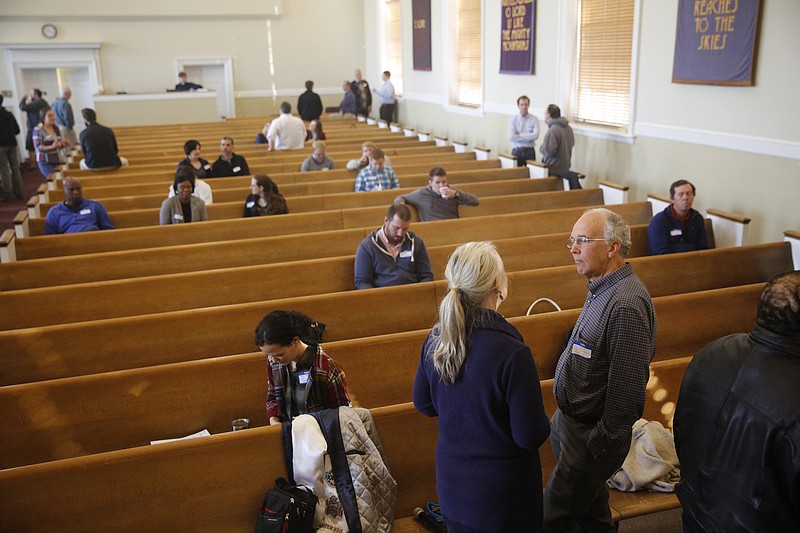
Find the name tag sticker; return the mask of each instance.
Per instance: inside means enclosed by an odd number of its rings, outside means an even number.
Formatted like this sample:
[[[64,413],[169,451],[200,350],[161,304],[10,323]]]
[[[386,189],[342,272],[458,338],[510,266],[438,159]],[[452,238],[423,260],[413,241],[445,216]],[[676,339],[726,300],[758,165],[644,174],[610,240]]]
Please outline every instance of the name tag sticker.
[[[409,250],[405,250],[407,251],[401,251],[399,255],[400,258],[407,258],[412,256],[412,252]]]
[[[301,384],[307,384],[309,377],[309,371],[306,371],[298,373],[298,382]]]
[[[91,210],[87,208],[80,210],[79,214],[82,215],[87,215],[91,213]]]
[[[252,208],[255,204],[254,200],[246,203],[246,208]]]
[[[202,167],[206,170],[210,170],[211,168],[212,167],[208,164],[207,164]]]
[[[174,219],[177,220],[184,220],[184,218],[182,214],[175,213],[173,216]]]
[[[586,359],[590,359],[592,355],[592,348],[584,343],[578,339],[573,341],[571,353]]]
[[[677,236],[681,236],[682,234],[682,230],[680,229],[674,229],[670,231],[670,235],[674,237]]]
[[[237,166],[232,169],[234,173],[235,172],[239,172],[241,169],[241,167],[239,166]]]

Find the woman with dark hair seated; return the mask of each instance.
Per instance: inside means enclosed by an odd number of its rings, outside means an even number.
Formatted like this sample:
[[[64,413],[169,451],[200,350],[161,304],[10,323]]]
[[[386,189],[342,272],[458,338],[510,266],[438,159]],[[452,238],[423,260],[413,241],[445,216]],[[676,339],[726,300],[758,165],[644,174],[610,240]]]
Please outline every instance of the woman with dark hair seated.
[[[201,149],[201,144],[196,140],[188,140],[184,145],[184,151],[187,157],[183,160],[179,162],[176,172],[183,166],[191,166],[195,172],[197,178],[209,178],[213,177],[212,168],[208,161],[200,157]]]
[[[162,225],[186,223],[204,221],[208,220],[205,202],[198,197],[193,195],[195,187],[195,177],[185,169],[179,171],[174,178],[173,189],[175,195],[164,200],[161,207],[160,214],[160,224]]]
[[[260,322],[255,331],[255,343],[268,358],[267,416],[271,425],[291,420],[299,415],[350,405],[344,372],[338,364],[321,349],[320,344],[325,325],[312,321],[308,316],[296,311],[275,310],[269,313]]]
[[[322,141],[326,140],[326,136],[323,130],[323,127],[321,121],[317,119],[309,121],[309,128],[307,131],[306,141]]]
[[[266,175],[261,174],[253,176],[251,180],[251,194],[247,197],[244,209],[243,217],[249,217],[282,214],[288,214],[288,208],[285,200],[279,192],[278,186]]]

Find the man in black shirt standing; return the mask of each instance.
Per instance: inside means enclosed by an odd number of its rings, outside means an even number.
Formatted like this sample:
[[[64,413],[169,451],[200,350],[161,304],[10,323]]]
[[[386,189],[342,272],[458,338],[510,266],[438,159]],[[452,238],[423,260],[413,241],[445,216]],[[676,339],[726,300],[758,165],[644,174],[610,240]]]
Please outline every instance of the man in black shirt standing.
[[[16,136],[21,132],[15,117],[2,106],[4,98],[0,93],[0,194],[3,200],[19,199],[23,198],[22,180],[20,168],[17,141]]]
[[[247,163],[244,157],[233,152],[234,148],[234,140],[230,137],[226,136],[221,139],[220,146],[221,156],[212,164],[212,173],[213,177],[243,176],[247,176],[251,174]]]
[[[306,91],[298,97],[297,109],[300,116],[304,121],[318,120],[323,111],[323,105],[320,96],[316,93],[313,92],[314,82],[310,80],[305,82]]]
[[[90,108],[86,108],[81,111],[87,128],[80,133],[80,143],[85,157],[80,162],[80,168],[86,170],[103,170],[117,168],[121,166],[128,166],[128,160],[118,155],[118,145],[113,130],[97,123],[96,112]]]

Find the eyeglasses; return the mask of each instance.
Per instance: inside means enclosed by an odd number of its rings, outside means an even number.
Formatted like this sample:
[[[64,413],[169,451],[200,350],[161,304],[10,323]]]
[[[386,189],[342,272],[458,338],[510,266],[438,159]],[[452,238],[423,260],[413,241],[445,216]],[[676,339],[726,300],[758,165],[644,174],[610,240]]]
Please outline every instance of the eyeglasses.
[[[571,238],[573,237],[568,238],[565,242],[566,248],[571,249],[575,245],[581,248],[588,243],[592,241],[606,241],[602,238],[588,238],[584,236],[581,236],[577,238]]]

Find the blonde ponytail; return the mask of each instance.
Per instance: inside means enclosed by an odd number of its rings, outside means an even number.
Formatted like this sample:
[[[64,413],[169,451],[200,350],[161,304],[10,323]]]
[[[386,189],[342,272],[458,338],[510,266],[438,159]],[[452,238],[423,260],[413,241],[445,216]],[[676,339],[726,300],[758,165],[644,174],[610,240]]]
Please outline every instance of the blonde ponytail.
[[[439,305],[439,336],[431,356],[435,369],[445,383],[450,384],[455,383],[467,357],[467,346],[469,331],[471,324],[488,298],[497,288],[497,280],[506,280],[502,261],[492,242],[471,242],[458,247],[449,259],[445,272],[449,290]]]

